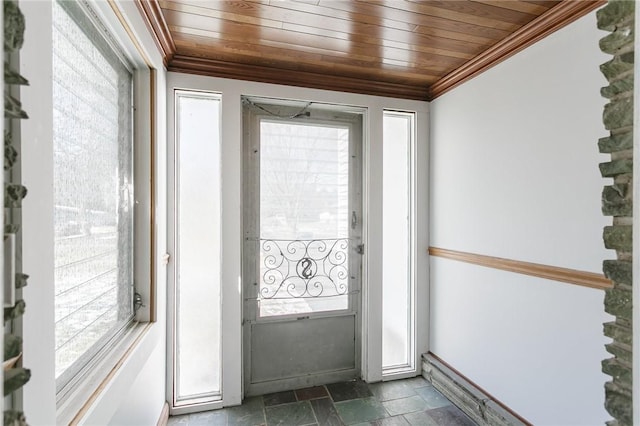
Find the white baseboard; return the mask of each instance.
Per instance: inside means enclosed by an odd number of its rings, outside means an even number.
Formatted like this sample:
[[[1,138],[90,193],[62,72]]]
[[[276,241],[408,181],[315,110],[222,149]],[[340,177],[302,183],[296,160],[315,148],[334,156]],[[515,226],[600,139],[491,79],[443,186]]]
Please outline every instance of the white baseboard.
[[[157,426],[166,426],[168,422],[169,416],[169,406],[168,402],[165,402],[159,418],[157,424]]]

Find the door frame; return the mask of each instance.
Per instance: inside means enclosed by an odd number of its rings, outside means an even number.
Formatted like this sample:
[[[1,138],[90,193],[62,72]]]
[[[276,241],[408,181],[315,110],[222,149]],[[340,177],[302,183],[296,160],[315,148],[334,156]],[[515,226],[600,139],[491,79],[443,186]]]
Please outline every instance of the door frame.
[[[260,233],[259,212],[260,180],[259,163],[260,141],[259,126],[262,120],[293,122],[297,117],[296,113],[314,113],[312,118],[302,114],[300,124],[335,125],[345,124],[350,130],[349,152],[351,158],[357,158],[355,163],[350,161],[350,177],[355,177],[355,183],[350,183],[349,194],[349,212],[355,211],[358,217],[356,232],[362,245],[364,241],[363,230],[364,213],[363,202],[363,171],[364,123],[365,109],[331,104],[253,97],[243,97],[243,165],[242,169],[243,183],[243,277],[242,281],[243,299],[243,388],[245,396],[269,393],[352,379],[361,376],[362,324],[361,307],[364,254],[356,254],[352,243],[349,248],[351,255],[359,256],[355,262],[350,259],[350,270],[355,267],[356,294],[349,296],[349,305],[346,310],[293,314],[274,317],[260,317],[258,304],[245,290],[258,279],[256,275],[259,267],[256,263],[258,256],[254,242]],[[302,318],[306,320],[354,316],[355,340],[354,368],[271,380],[272,381],[251,383],[252,353],[252,329],[255,324],[288,323]]]
[[[379,313],[382,307],[381,270],[382,243],[380,233],[382,222],[382,195],[376,190],[382,186],[382,123],[384,110],[392,109],[416,112],[416,195],[416,297],[418,305],[416,312],[416,358],[429,350],[429,211],[428,207],[429,189],[429,102],[262,83],[172,72],[166,72],[166,81],[160,76],[159,85],[166,85],[166,98],[158,101],[166,104],[167,146],[171,146],[173,135],[173,89],[202,90],[220,93],[222,97],[221,171],[223,184],[221,197],[222,213],[222,325],[224,332],[222,338],[223,373],[222,380],[222,400],[218,406],[233,406],[241,403],[243,397],[242,358],[242,296],[240,292],[240,283],[242,271],[242,154],[242,110],[241,99],[242,95],[279,99],[305,99],[323,103],[356,106],[366,110],[364,118],[363,175],[363,210],[365,214],[363,225],[363,241],[367,249],[363,260],[361,374],[364,381],[373,382],[382,380],[381,355],[381,321]],[[170,187],[160,181],[157,191],[171,197]],[[170,309],[170,301],[160,297],[157,310]],[[162,254],[165,246],[168,254],[173,254],[165,241],[159,241],[158,253]],[[159,151],[158,163],[167,162],[168,151]],[[194,406],[175,414],[200,411],[206,408]],[[171,372],[167,370],[167,383],[170,383]],[[167,344],[167,357],[172,348]]]

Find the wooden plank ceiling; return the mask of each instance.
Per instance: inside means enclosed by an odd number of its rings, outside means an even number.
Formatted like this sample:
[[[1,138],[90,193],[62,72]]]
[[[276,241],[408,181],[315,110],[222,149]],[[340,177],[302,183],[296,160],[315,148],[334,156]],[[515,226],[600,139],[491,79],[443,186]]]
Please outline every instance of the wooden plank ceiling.
[[[223,77],[422,100],[432,99],[601,5],[603,0],[557,1],[461,0],[136,0],[154,34],[169,70]]]

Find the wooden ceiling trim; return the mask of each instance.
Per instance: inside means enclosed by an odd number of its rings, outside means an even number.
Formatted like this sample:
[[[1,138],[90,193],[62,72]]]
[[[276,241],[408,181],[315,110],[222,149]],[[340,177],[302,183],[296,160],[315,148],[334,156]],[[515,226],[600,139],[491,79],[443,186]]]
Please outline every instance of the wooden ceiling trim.
[[[606,3],[606,0],[584,0],[580,1],[563,1],[518,30],[511,35],[433,84],[430,89],[429,100],[434,99],[485,71],[526,48],[552,33],[576,20]]]
[[[273,68],[256,65],[251,65],[184,56],[176,54],[170,63],[168,69],[170,71],[225,78],[238,79],[241,75],[243,80],[277,84],[285,84],[294,86],[346,92],[416,100],[426,100],[428,93],[427,85],[408,85],[368,80],[364,79],[330,75],[305,71],[281,70],[275,74]]]
[[[173,39],[166,22],[159,4],[156,0],[135,0],[135,3],[142,15],[146,24],[153,36],[154,40],[160,51],[163,58],[164,65],[166,66],[176,52],[176,48]]]

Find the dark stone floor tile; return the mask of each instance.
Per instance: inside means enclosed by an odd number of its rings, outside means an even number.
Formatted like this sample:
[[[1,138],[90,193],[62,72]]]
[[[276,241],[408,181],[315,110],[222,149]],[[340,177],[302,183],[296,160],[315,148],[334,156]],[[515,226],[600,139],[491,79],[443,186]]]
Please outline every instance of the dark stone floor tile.
[[[188,415],[170,416],[168,420],[167,426],[187,426],[189,423],[189,415],[187,414]]]
[[[295,402],[297,401],[294,391],[287,391],[283,392],[268,394],[263,396],[263,399],[265,407]]]
[[[395,399],[408,397],[416,395],[416,393],[413,386],[412,386],[404,380],[397,380],[399,381],[380,382],[369,385],[369,388],[378,401],[385,401]]]
[[[410,426],[409,422],[402,416],[393,416],[395,417],[390,417],[378,420],[371,422],[371,426]]]
[[[428,387],[416,388],[416,392],[424,399],[427,404],[427,408],[430,409],[438,408],[450,405],[452,404],[448,399],[433,387],[427,386]]]
[[[383,418],[388,417],[388,413],[379,401],[375,400],[375,398],[365,398],[363,399],[355,399],[343,401],[335,403],[335,406],[338,413],[343,422],[347,425],[351,425],[365,422],[369,422]]]
[[[298,401],[308,400],[312,399],[321,398],[329,396],[328,392],[324,386],[317,386],[315,387],[300,389],[296,390],[295,393]]]
[[[403,380],[401,381],[405,383],[409,386],[415,388],[423,387],[428,386],[432,386],[432,384],[421,376],[418,376],[413,378]]]
[[[249,398],[246,398],[240,406],[236,406],[223,409],[222,411],[226,412],[228,424],[230,426],[254,426],[266,424],[264,413],[264,405],[262,397],[253,397]]]
[[[227,426],[227,411],[223,410],[212,410],[212,411],[190,414],[189,419],[188,426]]]
[[[425,400],[418,395],[415,395],[410,397],[391,400],[382,402],[382,404],[388,412],[389,414],[393,416],[405,414],[413,412],[424,411],[430,408],[427,404]]]
[[[355,380],[328,385],[326,387],[330,394],[334,402],[344,401],[354,399],[365,398],[373,396],[367,384],[363,381],[358,379],[359,380]]]
[[[440,426],[433,418],[428,415],[428,411],[424,411],[422,412],[417,412],[406,414],[403,417],[408,421],[410,425],[415,426]],[[445,424],[441,426],[446,426]]]
[[[343,426],[344,424],[340,418],[333,403],[330,398],[326,398],[316,399],[311,400],[310,403],[312,407],[319,425],[326,426]]]
[[[298,402],[269,407],[265,407],[267,426],[274,426],[279,425],[284,426],[299,426],[316,424],[316,419],[310,404],[309,401],[301,401],[303,402]]]
[[[438,425],[457,426],[477,426],[475,422],[472,420],[463,412],[458,408],[452,405],[434,409],[427,411],[428,415],[435,420]]]

